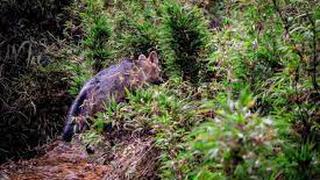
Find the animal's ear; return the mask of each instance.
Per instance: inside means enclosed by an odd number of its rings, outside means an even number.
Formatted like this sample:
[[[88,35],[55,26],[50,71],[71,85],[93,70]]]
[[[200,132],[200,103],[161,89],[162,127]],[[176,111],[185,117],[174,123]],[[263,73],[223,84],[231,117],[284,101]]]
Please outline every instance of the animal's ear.
[[[138,58],[138,60],[146,60],[147,59],[145,55],[144,54],[140,54]]]
[[[157,64],[159,63],[158,56],[156,52],[155,51],[151,51],[153,52],[150,52],[148,59],[150,62]]]

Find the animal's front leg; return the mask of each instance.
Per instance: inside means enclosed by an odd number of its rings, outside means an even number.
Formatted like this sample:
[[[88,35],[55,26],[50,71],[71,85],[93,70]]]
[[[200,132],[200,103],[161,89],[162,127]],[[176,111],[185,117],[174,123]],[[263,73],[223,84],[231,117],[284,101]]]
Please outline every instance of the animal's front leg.
[[[84,131],[88,129],[90,125],[89,126],[89,122],[88,122],[86,117],[84,116],[80,116],[76,117],[72,117],[74,118],[74,125],[75,123],[74,129],[74,133],[79,133]]]

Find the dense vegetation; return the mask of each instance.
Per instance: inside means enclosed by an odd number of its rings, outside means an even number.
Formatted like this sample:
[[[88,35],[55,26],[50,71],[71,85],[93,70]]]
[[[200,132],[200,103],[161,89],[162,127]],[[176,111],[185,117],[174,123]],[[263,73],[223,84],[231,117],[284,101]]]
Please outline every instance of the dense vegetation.
[[[122,57],[136,58],[140,54],[156,50],[160,55],[165,83],[129,93],[126,103],[112,104],[94,120],[93,128],[84,134],[84,139],[103,135],[103,129],[111,124],[113,129],[122,129],[129,133],[143,133],[152,131],[155,139],[155,146],[161,151],[157,176],[167,179],[320,179],[320,89],[319,85],[320,39],[320,4],[318,0],[300,1],[293,0],[219,1],[179,1],[163,0],[143,1],[133,0],[119,1],[83,0],[66,5],[62,14],[59,1],[50,2],[58,6],[46,6],[42,4],[43,12],[55,12],[59,9],[55,17],[61,17],[55,24],[64,23],[63,32],[54,32],[47,36],[55,39],[41,44],[41,38],[32,39],[40,34],[27,33],[31,38],[21,37],[7,39],[4,34],[17,33],[9,29],[1,30],[0,55],[5,58],[0,67],[5,70],[0,71],[1,113],[1,142],[5,141],[9,144],[1,143],[0,152],[5,153],[24,143],[33,146],[47,138],[52,138],[61,126],[64,110],[55,108],[71,103],[64,97],[76,95],[86,80],[103,68],[118,61]],[[12,21],[2,18],[1,23],[8,27],[19,26],[4,24]],[[59,98],[65,91],[61,86],[68,88],[68,95],[63,95],[64,101]],[[11,3],[2,5],[1,10],[14,7]],[[56,31],[61,27],[43,26]],[[26,11],[27,9],[17,8],[15,12]],[[40,134],[42,138],[29,142]],[[12,144],[14,138],[19,139],[23,140]],[[46,66],[42,65],[47,59],[51,60]],[[43,22],[44,15],[40,15],[39,22]],[[30,50],[25,50],[27,43]],[[48,106],[46,102],[54,102]],[[89,142],[94,144],[95,138]],[[23,32],[27,30],[17,29]]]
[[[37,1],[29,0],[6,1],[0,0],[0,95],[0,162],[12,156],[28,156],[33,154],[35,146],[46,142],[58,132],[63,126],[64,118],[64,114],[72,100],[65,89],[71,86],[67,80],[69,72],[63,71],[56,62],[62,61],[63,54],[60,50],[64,45],[63,41],[64,25],[71,16],[69,16],[65,7],[71,3],[70,1],[61,1],[57,0],[51,1],[41,0]]]

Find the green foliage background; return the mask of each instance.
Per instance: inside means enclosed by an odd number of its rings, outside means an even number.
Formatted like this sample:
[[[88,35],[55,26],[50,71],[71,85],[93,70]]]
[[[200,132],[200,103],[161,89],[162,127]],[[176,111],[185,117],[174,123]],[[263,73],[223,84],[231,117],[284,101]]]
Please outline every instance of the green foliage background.
[[[304,1],[264,0],[232,1],[181,1],[158,0],[146,1],[127,0],[121,1],[84,0],[69,5],[68,20],[64,21],[63,38],[67,40],[59,51],[59,56],[54,56],[55,61],[48,67],[32,67],[33,72],[45,72],[45,77],[49,77],[57,71],[62,71],[63,79],[68,85],[68,94],[75,96],[85,81],[101,69],[125,57],[136,58],[142,53],[146,54],[153,50],[158,51],[166,83],[158,86],[152,86],[129,93],[126,103],[112,104],[98,116],[88,134],[103,134],[105,126],[111,124],[113,129],[122,129],[129,133],[143,133],[151,131],[155,139],[155,145],[160,151],[158,177],[166,179],[320,179],[319,152],[320,132],[319,128],[320,116],[319,66],[320,4],[317,0]],[[43,123],[36,118],[30,118],[39,125]],[[38,82],[33,79],[24,79],[23,82]],[[27,83],[20,86],[27,88],[32,87]],[[33,74],[28,71],[26,78]],[[5,122],[9,119],[5,118],[0,122]]]

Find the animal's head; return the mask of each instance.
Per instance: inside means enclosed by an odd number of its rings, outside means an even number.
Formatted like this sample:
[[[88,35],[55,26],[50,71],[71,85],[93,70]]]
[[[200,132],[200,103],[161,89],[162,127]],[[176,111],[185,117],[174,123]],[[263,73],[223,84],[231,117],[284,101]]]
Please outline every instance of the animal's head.
[[[163,82],[161,75],[161,70],[160,68],[158,56],[156,52],[154,51],[153,51],[149,54],[148,59],[145,55],[141,54],[138,59],[136,64],[143,72],[145,76],[145,80],[148,82],[152,83],[159,84]]]

